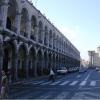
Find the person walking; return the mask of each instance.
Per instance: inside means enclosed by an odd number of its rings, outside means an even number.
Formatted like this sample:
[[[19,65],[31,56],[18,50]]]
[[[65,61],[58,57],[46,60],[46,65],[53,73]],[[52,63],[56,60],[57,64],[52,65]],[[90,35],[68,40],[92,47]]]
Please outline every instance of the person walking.
[[[2,74],[1,87],[1,98],[0,96],[1,99],[5,99],[8,98],[8,79],[6,74],[4,70],[2,70]]]
[[[52,80],[54,83],[55,79],[54,77],[55,75],[55,74],[53,70],[51,68],[50,71],[49,80]]]

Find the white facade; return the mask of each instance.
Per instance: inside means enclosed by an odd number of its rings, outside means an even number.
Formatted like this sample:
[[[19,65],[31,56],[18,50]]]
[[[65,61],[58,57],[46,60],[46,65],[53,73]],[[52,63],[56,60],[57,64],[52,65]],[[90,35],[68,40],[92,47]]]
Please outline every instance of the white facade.
[[[89,60],[90,66],[99,67],[100,67],[100,47],[97,47],[97,52],[95,51],[89,51],[89,57],[90,59]]]
[[[76,67],[79,66],[80,62],[80,53],[77,49],[61,32],[49,21],[48,21],[46,17],[42,15],[42,13],[38,10],[27,0],[0,0],[0,47],[0,68],[5,70],[7,71],[10,69],[12,72],[12,77],[13,81],[14,79],[16,80],[20,78],[25,78],[47,74],[47,73],[51,66],[52,67],[55,69],[62,66]]]

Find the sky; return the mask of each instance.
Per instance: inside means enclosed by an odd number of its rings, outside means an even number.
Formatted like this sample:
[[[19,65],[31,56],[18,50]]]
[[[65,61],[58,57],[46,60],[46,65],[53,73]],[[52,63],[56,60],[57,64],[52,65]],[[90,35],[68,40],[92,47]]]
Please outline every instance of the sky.
[[[91,50],[96,50],[96,49],[100,44],[100,0],[33,0],[33,4],[37,9],[41,11],[41,13],[45,15],[55,26],[56,27],[67,37],[70,41],[80,52],[81,58],[87,60],[88,60],[88,51]]]

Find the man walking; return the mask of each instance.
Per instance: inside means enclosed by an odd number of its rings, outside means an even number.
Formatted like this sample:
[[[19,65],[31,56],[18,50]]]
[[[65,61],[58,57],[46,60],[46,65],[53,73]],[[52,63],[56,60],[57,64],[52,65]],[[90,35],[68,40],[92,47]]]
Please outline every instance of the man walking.
[[[52,69],[51,67],[50,72],[49,80],[52,80],[54,83],[55,79],[54,77],[55,75],[55,74],[53,70]]]
[[[1,97],[0,98],[2,99],[6,99],[8,96],[8,79],[6,74],[4,70],[2,70],[2,74],[1,87]]]

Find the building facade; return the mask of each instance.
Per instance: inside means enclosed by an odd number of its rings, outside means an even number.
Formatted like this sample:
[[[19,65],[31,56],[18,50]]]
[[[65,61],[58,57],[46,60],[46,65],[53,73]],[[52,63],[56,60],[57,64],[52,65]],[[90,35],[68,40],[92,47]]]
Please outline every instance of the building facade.
[[[2,69],[6,71],[6,72],[10,70],[11,74],[11,79],[12,81],[16,81],[20,79],[24,79],[26,78],[40,76],[48,74],[50,68],[52,68],[56,71],[57,68],[63,66],[70,68],[76,67],[77,70],[80,64],[80,53],[70,41],[53,25],[46,17],[42,15],[42,13],[38,10],[27,0],[0,0],[0,73]]]
[[[95,51],[91,51],[87,52],[89,53],[89,65],[92,67],[100,67],[100,46],[98,47],[97,48],[97,52]]]

